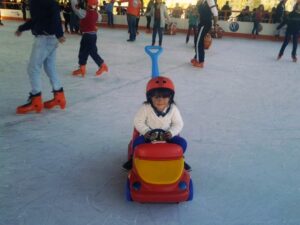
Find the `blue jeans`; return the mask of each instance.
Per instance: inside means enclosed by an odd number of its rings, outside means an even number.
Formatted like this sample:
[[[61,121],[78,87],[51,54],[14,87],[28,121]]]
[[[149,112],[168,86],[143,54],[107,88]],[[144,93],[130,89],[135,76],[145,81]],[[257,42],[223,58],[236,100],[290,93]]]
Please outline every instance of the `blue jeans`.
[[[129,37],[130,40],[134,41],[136,38],[136,16],[135,16],[128,14],[127,13],[127,18],[129,33],[130,36]]]
[[[56,58],[56,49],[58,46],[58,42],[57,38],[53,35],[49,36],[43,35],[39,35],[35,37],[33,45],[31,54],[30,59],[27,70],[29,77],[32,89],[31,93],[36,94],[42,91],[41,78],[41,70],[44,65],[44,70],[49,78],[52,86],[52,90],[58,90],[62,88],[61,84],[58,78],[58,74],[57,73],[55,64]]]
[[[185,152],[187,147],[187,143],[185,139],[179,136],[175,136],[173,137],[169,140],[166,142],[171,143],[173,143],[181,146],[181,147],[183,151],[184,154]],[[141,144],[147,143],[151,142],[146,140],[145,139],[143,135],[142,135],[138,137],[133,141],[133,149],[137,148],[135,147]]]
[[[155,19],[154,22],[153,28],[152,41],[152,45],[154,45],[156,40],[156,36],[158,32],[159,38],[159,46],[163,45],[162,44],[163,34],[163,29],[165,28],[161,28],[160,25],[160,20],[156,21]]]

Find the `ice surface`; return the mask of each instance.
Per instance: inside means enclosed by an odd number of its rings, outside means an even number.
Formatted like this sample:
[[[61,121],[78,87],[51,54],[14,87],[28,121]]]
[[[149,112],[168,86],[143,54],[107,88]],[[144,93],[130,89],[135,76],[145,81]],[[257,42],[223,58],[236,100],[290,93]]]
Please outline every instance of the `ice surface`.
[[[95,78],[96,64],[89,58],[86,78],[71,77],[71,71],[76,68],[80,36],[66,35],[67,42],[59,47],[57,54],[57,68],[63,83],[68,103],[65,112],[59,109],[21,116],[15,114],[15,107],[25,103],[30,87],[26,71],[33,39],[31,32],[25,32],[19,39],[13,35],[20,22],[4,21],[5,26],[0,27],[0,171],[0,225],[105,225],[163,224],[169,225],[300,225],[300,68],[299,63],[293,63],[290,58],[291,46],[287,47],[285,56],[279,61],[275,60],[282,43],[276,42],[226,38],[214,40],[211,48],[207,51],[204,69],[193,68],[189,63],[194,54],[192,44],[185,45],[185,35],[164,36],[163,44],[164,50],[159,62],[161,73],[172,78],[176,86],[176,102],[181,111],[185,124],[182,134],[188,141],[186,159],[193,168],[192,174],[195,195],[193,201],[179,204],[143,204],[127,202],[125,196],[126,173],[121,171],[121,165],[127,158],[127,145],[132,132],[134,114],[145,99],[145,85],[151,74],[150,57],[144,53],[144,46],[151,43],[151,36],[141,31],[135,43],[127,43],[128,35],[125,29],[99,29],[97,45],[109,68],[109,73]],[[52,97],[49,81],[43,72],[43,95],[44,101]]]

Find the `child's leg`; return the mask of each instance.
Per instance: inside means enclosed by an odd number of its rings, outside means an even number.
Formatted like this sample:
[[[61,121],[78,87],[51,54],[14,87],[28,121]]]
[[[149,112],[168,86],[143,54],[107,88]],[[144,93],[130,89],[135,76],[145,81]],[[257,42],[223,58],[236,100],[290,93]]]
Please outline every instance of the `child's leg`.
[[[179,136],[175,136],[173,137],[167,142],[172,143],[173,143],[181,146],[183,150],[183,153],[185,153],[187,147],[187,143],[185,139]]]
[[[138,145],[146,143],[146,141],[143,135],[142,135],[138,137],[133,141],[132,149],[133,147],[133,151]]]
[[[90,35],[88,34],[83,34],[82,37],[80,44],[79,57],[79,65],[86,65],[90,50],[90,44],[89,46],[90,39],[89,41]]]
[[[90,39],[90,47],[91,45],[90,51],[89,53],[92,58],[98,66],[99,67],[101,66],[104,61],[100,56],[98,53],[97,48],[96,41],[97,43],[97,36],[96,34],[94,35],[89,35],[91,36]]]

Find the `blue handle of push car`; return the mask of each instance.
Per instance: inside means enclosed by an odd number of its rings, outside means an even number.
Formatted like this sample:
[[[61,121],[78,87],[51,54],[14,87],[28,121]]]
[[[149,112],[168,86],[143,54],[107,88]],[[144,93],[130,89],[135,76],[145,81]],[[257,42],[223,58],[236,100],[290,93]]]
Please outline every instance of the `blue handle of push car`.
[[[162,53],[163,49],[162,47],[158,46],[145,46],[145,52],[150,56],[152,63],[152,78],[157,77],[159,76],[158,59],[159,55]]]

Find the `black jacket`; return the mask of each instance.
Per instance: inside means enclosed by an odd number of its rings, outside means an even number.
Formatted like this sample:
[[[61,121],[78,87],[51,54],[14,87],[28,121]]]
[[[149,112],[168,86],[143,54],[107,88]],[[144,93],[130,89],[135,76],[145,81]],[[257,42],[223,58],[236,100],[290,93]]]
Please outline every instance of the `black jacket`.
[[[292,12],[288,14],[287,18],[276,28],[279,29],[285,25],[286,23],[287,25],[287,32],[292,34],[296,34],[299,33],[300,29],[300,13],[298,13],[294,11],[292,11]]]
[[[31,16],[31,19],[23,24],[24,25],[19,26],[18,31],[22,32],[23,31],[31,29],[33,35],[54,35],[58,38],[62,37],[63,36],[63,32],[60,15],[60,11],[58,3],[54,0],[30,0],[29,3],[29,8]]]

